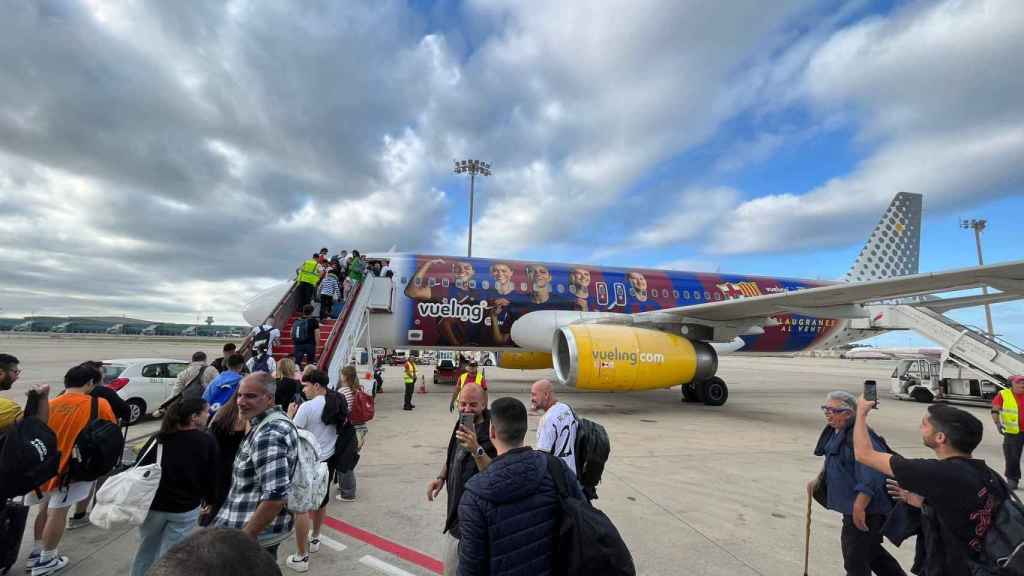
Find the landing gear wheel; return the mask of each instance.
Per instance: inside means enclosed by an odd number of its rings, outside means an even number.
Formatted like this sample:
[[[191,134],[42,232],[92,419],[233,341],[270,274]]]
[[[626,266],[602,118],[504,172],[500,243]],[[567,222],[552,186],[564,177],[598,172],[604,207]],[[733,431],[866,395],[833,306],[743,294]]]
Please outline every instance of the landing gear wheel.
[[[728,389],[726,383],[720,378],[716,376],[709,379],[702,383],[698,389],[702,392],[701,396],[705,405],[712,406],[721,406],[725,404],[728,398]]]
[[[131,410],[128,425],[136,424],[145,414],[146,407],[144,401],[140,399],[134,398],[127,401],[127,403]]]
[[[693,383],[682,385],[682,401],[688,403],[693,403],[700,402],[697,396],[696,385]]]

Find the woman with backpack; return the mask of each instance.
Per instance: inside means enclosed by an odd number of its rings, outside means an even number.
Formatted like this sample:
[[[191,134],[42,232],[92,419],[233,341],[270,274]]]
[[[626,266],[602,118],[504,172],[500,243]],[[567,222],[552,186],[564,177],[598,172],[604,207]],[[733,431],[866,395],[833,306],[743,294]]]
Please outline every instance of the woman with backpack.
[[[303,380],[303,393],[307,401],[300,404],[292,402],[288,408],[288,413],[296,427],[310,432],[316,437],[320,460],[328,465],[328,489],[318,509],[311,512],[295,513],[295,531],[298,553],[288,557],[286,564],[290,568],[299,572],[306,572],[309,568],[309,554],[318,552],[320,545],[320,532],[326,512],[326,506],[329,500],[329,487],[334,478],[334,458],[338,427],[344,424],[347,419],[347,406],[344,406],[344,398],[334,391],[328,388],[329,380],[326,374],[319,370],[313,370]],[[312,535],[309,535],[312,518]]]
[[[152,564],[177,543],[186,538],[197,525],[203,501],[210,502],[216,498],[219,456],[216,442],[205,430],[209,414],[207,401],[199,398],[187,398],[171,405],[164,416],[160,430],[143,449],[138,465],[146,465],[159,462],[161,470],[160,483],[145,520],[139,528],[140,545],[133,561],[131,576],[143,576]]]
[[[359,458],[359,452],[363,445],[368,428],[365,423],[352,424],[350,419],[344,430],[339,430],[338,446],[336,465],[339,472],[339,493],[336,499],[346,502],[355,501],[357,484],[354,470]],[[341,371],[342,386],[338,389],[345,399],[350,415],[357,393],[363,391],[359,383],[355,367],[346,365]]]

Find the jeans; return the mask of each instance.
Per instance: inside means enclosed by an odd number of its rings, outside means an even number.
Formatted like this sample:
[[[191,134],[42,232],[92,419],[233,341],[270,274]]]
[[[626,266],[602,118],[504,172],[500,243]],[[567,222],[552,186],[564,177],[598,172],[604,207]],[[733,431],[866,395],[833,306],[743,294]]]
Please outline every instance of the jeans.
[[[879,515],[866,515],[866,522],[869,529],[866,533],[861,531],[854,525],[852,515],[844,515],[841,536],[841,544],[844,560],[844,565],[847,576],[870,576],[872,572],[879,576],[907,576],[900,564],[882,547],[882,527],[885,522],[885,516]]]
[[[197,525],[200,512],[200,507],[191,511],[182,513],[173,513],[150,510],[143,524],[139,527],[140,545],[132,564],[131,576],[143,576],[153,563],[165,554],[173,546],[187,537]]]
[[[1003,449],[1005,460],[1005,476],[1006,480],[1015,482],[1020,480],[1021,476],[1021,463],[1022,449],[1024,449],[1024,434],[1020,433],[1016,434],[1006,434],[1003,439]]]

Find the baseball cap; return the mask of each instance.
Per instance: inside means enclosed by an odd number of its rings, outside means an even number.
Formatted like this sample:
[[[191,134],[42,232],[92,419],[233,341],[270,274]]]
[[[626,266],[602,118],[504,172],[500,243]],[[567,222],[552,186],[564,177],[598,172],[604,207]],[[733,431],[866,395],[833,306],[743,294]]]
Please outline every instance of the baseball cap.
[[[1024,382],[1024,375],[1014,375],[1009,377],[1009,380],[1010,384],[1014,384],[1020,382]]]

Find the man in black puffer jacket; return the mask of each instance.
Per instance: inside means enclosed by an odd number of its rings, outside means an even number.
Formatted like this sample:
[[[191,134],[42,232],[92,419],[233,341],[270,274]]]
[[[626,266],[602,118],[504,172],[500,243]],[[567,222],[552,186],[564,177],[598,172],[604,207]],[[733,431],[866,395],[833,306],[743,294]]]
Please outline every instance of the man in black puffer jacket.
[[[490,436],[498,455],[484,471],[474,476],[467,484],[458,509],[460,536],[458,576],[488,575],[492,576],[529,574],[533,576],[546,576],[552,573],[556,527],[560,511],[556,486],[548,471],[547,455],[523,445],[527,429],[527,410],[518,399],[507,397],[496,400],[491,407]],[[566,484],[572,497],[584,498],[573,472],[565,466]]]

